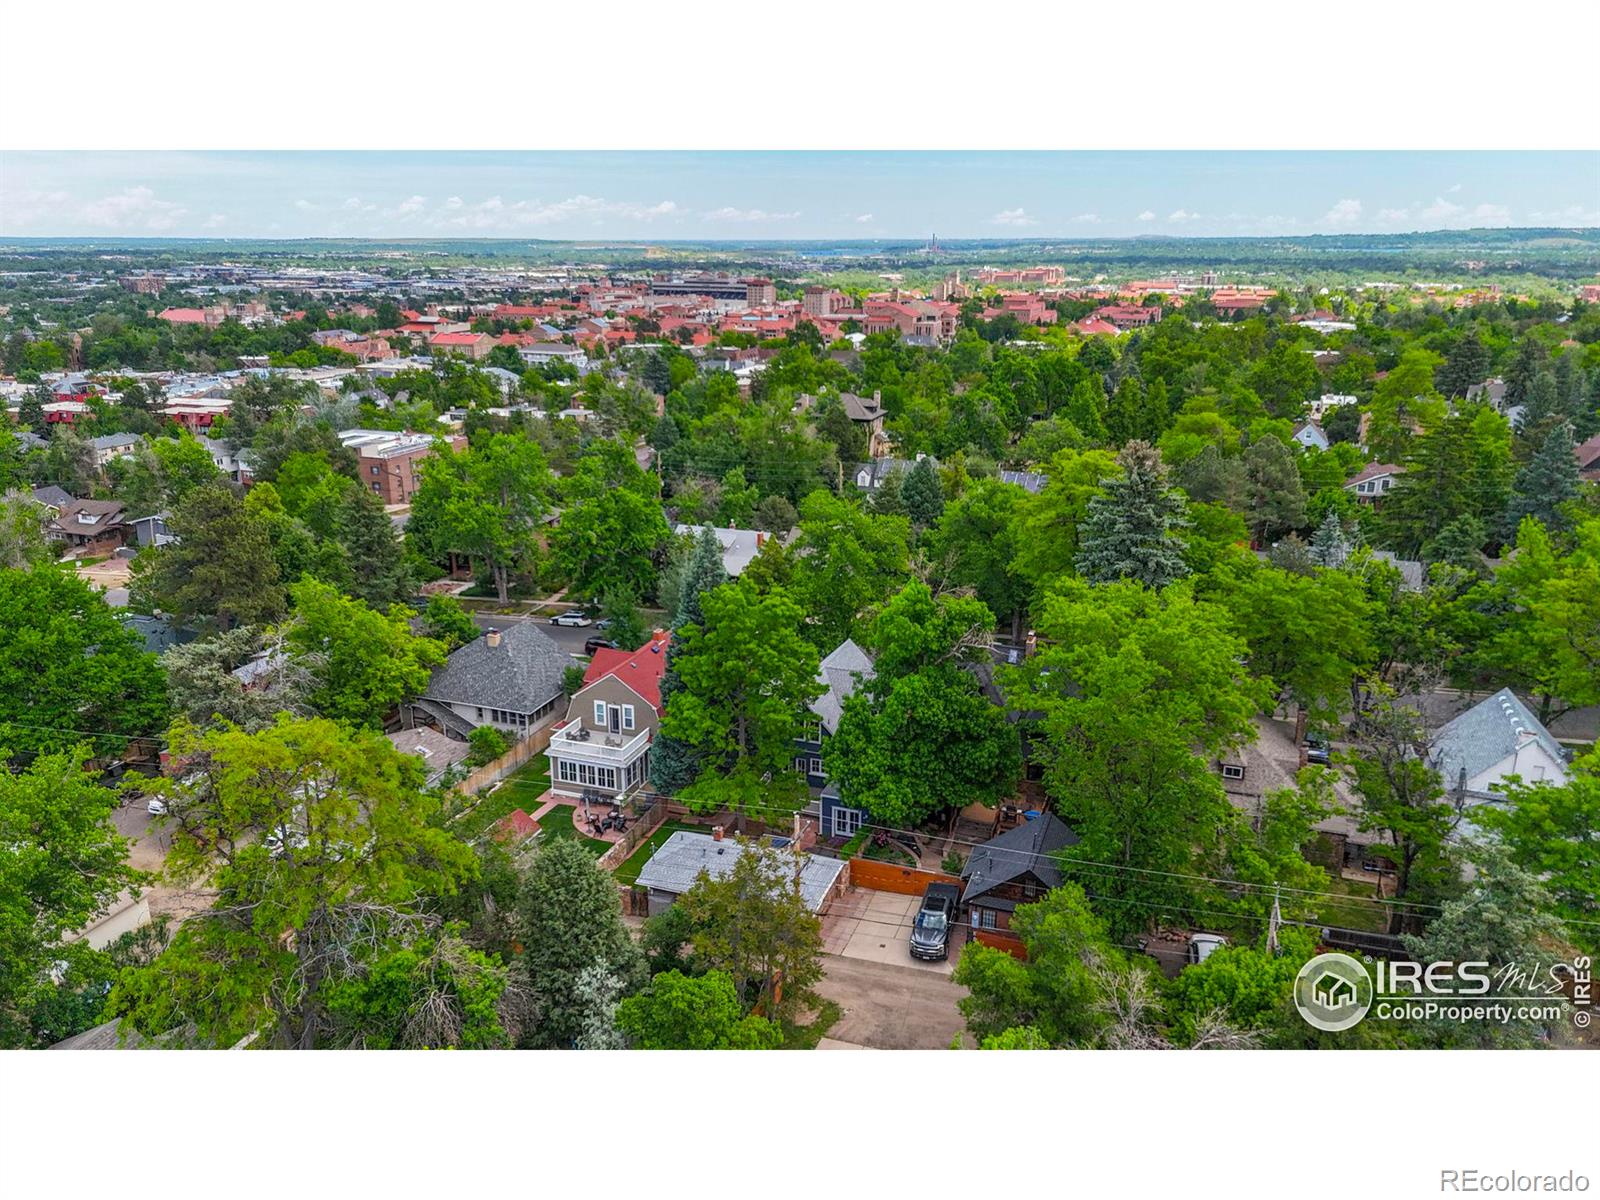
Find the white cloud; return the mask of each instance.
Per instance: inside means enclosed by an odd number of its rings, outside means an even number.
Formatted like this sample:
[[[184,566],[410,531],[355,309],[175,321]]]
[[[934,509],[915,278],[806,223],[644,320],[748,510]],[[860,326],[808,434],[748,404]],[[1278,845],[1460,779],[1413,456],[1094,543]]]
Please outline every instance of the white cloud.
[[[874,219],[874,214],[870,213],[863,213],[854,218],[854,222],[863,224],[872,222]]]
[[[79,204],[74,214],[77,224],[110,229],[145,230],[158,231],[172,228],[188,210],[180,204],[159,199],[150,188],[138,185],[109,196]]]
[[[1100,223],[1101,219],[1096,213],[1088,212],[1078,214],[1070,219],[1075,223],[1088,224],[1096,224]]]
[[[1181,223],[1200,219],[1201,214],[1195,212],[1193,213],[1181,208],[1168,215],[1167,219],[1170,222]]]
[[[445,202],[444,206],[446,210],[456,210],[464,207],[464,202],[460,196],[450,196]]]
[[[294,201],[294,206],[297,210],[305,212],[318,211],[319,206],[308,200],[303,198],[299,198]]]
[[[1143,222],[1154,221],[1156,214],[1152,211],[1147,209],[1139,214],[1137,219]]]
[[[1352,197],[1338,200],[1322,218],[1324,224],[1333,225],[1351,225],[1360,219],[1363,209],[1362,201]]]
[[[402,216],[408,216],[422,211],[426,203],[426,197],[419,195],[413,195],[401,203],[395,210],[395,215]]]
[[[1447,193],[1454,194],[1460,192],[1463,185],[1458,182],[1447,189]]]
[[[211,213],[203,223],[203,227],[210,229],[219,228],[227,223],[226,215],[219,213]]]
[[[1531,212],[1527,214],[1529,221],[1540,224],[1570,227],[1579,227],[1600,225],[1600,209],[1585,210],[1581,205],[1573,204],[1557,210]]]
[[[989,219],[991,224],[1016,227],[1030,226],[1038,224],[1037,220],[1027,215],[1024,208],[1020,207],[1014,209],[1001,211]]]
[[[1462,229],[1478,227],[1501,227],[1513,224],[1510,207],[1502,204],[1483,202],[1470,206],[1437,196],[1430,202],[1380,210],[1378,217],[1380,223],[1408,230]]]
[[[703,219],[707,221],[722,221],[746,223],[759,223],[792,220],[802,215],[800,211],[784,212],[770,212],[759,208],[741,209],[729,205],[703,213]]]

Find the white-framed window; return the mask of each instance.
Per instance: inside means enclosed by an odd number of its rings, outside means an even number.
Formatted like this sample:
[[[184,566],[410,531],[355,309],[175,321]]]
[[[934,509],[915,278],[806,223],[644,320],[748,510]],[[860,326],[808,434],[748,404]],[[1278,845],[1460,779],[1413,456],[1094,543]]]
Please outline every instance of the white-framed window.
[[[607,714],[607,706],[605,701],[594,701],[594,721],[598,727],[604,728],[606,724]]]
[[[844,807],[836,807],[833,811],[833,836],[849,837],[858,831],[862,821],[862,815],[860,811]]]
[[[987,929],[992,930],[997,928],[997,915],[994,910],[975,907],[971,909],[973,929]]]
[[[622,727],[627,730],[631,730],[635,728],[635,709],[633,705],[625,704],[621,706],[622,708]]]
[[[1242,780],[1245,772],[1243,766],[1234,764],[1222,764],[1221,769],[1221,773],[1223,778],[1231,780]]]

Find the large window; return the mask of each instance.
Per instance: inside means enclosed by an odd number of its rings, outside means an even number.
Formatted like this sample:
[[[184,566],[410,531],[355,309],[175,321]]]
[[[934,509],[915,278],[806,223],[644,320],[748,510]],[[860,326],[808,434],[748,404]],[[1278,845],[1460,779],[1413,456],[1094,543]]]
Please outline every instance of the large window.
[[[605,701],[594,701],[594,719],[596,726],[603,729],[606,725],[607,715],[607,706]]]
[[[563,782],[599,787],[614,791],[617,790],[617,773],[614,768],[597,766],[591,764],[561,759],[555,760],[557,779]]]

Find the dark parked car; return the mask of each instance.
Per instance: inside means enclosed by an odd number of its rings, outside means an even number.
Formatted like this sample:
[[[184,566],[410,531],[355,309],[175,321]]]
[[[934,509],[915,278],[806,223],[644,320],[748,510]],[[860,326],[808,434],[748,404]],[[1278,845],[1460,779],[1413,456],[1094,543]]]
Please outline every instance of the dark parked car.
[[[950,933],[956,920],[960,891],[955,884],[932,883],[928,885],[920,908],[914,920],[910,937],[910,952],[913,957],[926,960],[943,960],[948,957]]]
[[[600,648],[616,649],[618,645],[613,641],[605,637],[593,636],[586,640],[584,647],[584,653],[591,656]]]
[[[1330,746],[1328,740],[1324,735],[1317,733],[1309,733],[1305,740],[1307,763],[1321,765],[1330,765],[1331,761]]]

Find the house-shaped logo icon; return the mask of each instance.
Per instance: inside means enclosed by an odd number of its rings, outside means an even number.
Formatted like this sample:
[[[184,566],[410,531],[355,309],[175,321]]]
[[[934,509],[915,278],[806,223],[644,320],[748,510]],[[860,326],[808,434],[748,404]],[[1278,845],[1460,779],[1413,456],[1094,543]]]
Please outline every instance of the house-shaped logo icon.
[[[1342,977],[1327,973],[1317,980],[1312,991],[1319,1003],[1325,1008],[1331,1011],[1338,1011],[1357,1004],[1357,990],[1354,983]]]
[[[1366,1015],[1373,998],[1373,986],[1364,966],[1357,960],[1345,954],[1330,953],[1316,956],[1301,968],[1294,981],[1293,995],[1295,1004],[1304,1019],[1315,1028],[1329,1032],[1337,1032],[1352,1027]]]

